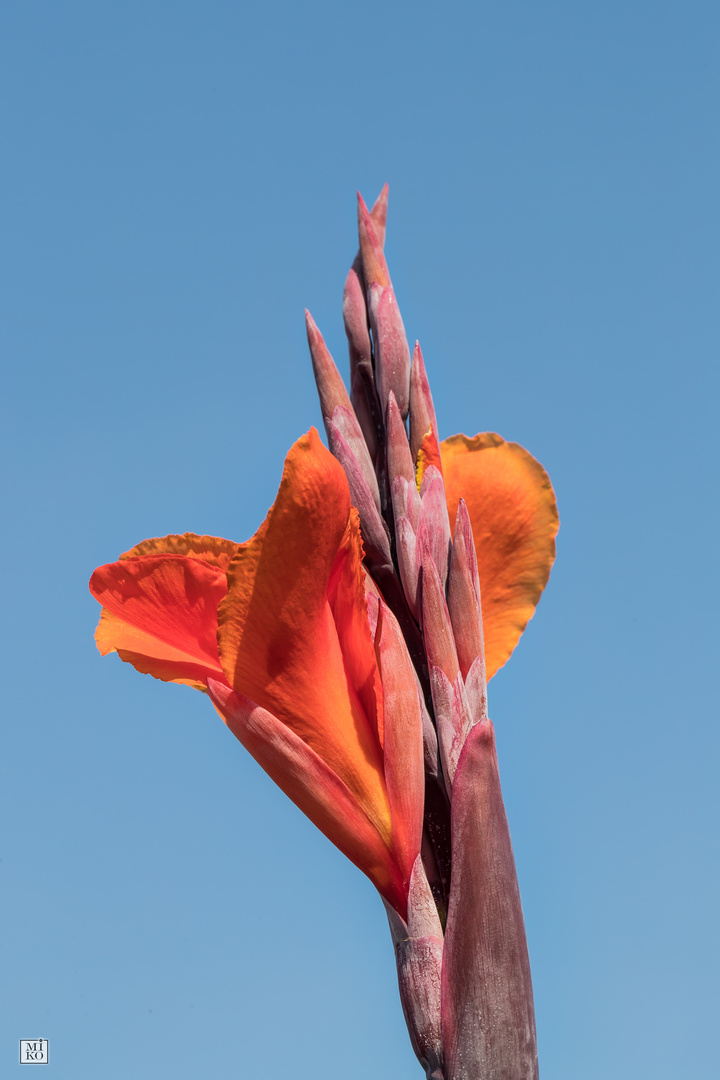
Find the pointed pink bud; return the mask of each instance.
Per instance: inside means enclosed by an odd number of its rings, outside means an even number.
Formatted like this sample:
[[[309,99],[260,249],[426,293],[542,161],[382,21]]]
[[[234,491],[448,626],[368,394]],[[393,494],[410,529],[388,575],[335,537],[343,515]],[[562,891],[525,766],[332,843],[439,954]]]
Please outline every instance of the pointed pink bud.
[[[389,184],[385,183],[370,212],[380,248],[384,248],[386,228],[389,188]]]
[[[364,291],[354,266],[347,275],[343,297],[343,315],[349,350],[351,391],[351,398],[371,456],[374,460],[377,451],[376,412],[379,408],[376,395],[372,362],[372,350],[368,326],[368,316]]]
[[[442,973],[442,1028],[447,1080],[475,1080],[479,1077],[537,1080],[538,1072],[533,996],[524,924],[510,835],[500,788],[493,725],[486,719],[471,729],[458,764],[452,800],[452,877]]]
[[[416,342],[412,360],[410,383],[410,409],[409,413],[410,431],[410,443],[413,459],[417,461],[418,454],[423,438],[431,428],[437,438],[439,438],[435,411],[420,345]]]
[[[448,604],[458,655],[461,673],[465,679],[473,667],[473,694],[481,711],[476,716],[477,720],[486,715],[486,700],[484,647],[480,588],[476,556],[472,529],[465,501],[460,499],[457,512],[448,579]]]
[[[402,477],[409,483],[415,484],[415,469],[411,454],[404,423],[393,392],[391,389],[388,397],[387,418],[387,440],[388,474],[391,486],[396,477]]]
[[[422,501],[417,531],[417,540],[421,551],[425,550],[429,552],[440,576],[443,590],[447,579],[451,543],[450,538],[450,529],[444,484],[441,474],[432,466],[427,469],[422,483],[421,494]]]
[[[422,626],[429,666],[441,669],[451,684],[455,682],[459,669],[456,648],[443,588],[437,569],[431,557],[426,553],[422,563]]]
[[[415,671],[401,630],[395,617],[384,602],[380,600],[378,627],[374,638],[382,678],[384,715],[383,747],[385,779],[390,804],[397,861],[407,882],[420,852],[423,827],[424,783],[422,719],[418,697]]]
[[[394,391],[397,403],[403,418],[407,416],[409,406],[410,356],[403,323],[392,287],[386,262],[372,220],[362,197],[358,194],[358,215],[361,259],[367,294],[367,301],[375,348],[375,380],[381,408],[386,409],[390,389]]]
[[[329,445],[332,454],[342,465],[348,480],[352,502],[358,511],[366,557],[371,566],[392,566],[392,561],[389,538],[385,524],[378,511],[375,502],[356,457],[337,426],[330,420],[326,425]]]
[[[305,311],[307,335],[323,418],[326,420],[332,417],[334,409],[338,406],[353,409],[343,380],[319,330],[308,310]]]
[[[383,251],[383,247],[379,240],[374,223],[362,197],[358,191],[358,227],[360,247],[360,255],[366,288],[376,285],[384,288],[390,285],[390,277]]]
[[[373,496],[378,512],[381,511],[380,495],[376,475],[365,440],[356,416],[352,409],[337,405],[330,418],[332,422],[338,429],[350,447],[357,460],[369,489]]]

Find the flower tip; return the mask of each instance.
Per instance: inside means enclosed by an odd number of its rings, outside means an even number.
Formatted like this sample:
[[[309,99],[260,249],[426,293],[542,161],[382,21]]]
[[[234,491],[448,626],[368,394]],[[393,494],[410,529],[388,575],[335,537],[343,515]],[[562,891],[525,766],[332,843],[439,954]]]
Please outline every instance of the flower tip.
[[[370,212],[371,217],[375,228],[380,246],[384,248],[386,228],[389,186],[385,183]]]
[[[360,193],[358,191],[358,225],[360,253],[365,280],[368,286],[377,285],[384,288],[390,284],[390,280],[386,265],[381,242],[378,236],[373,219]]]
[[[472,529],[468,510],[465,499],[461,496],[458,501],[455,525],[456,534],[472,539],[473,548],[474,550],[474,540],[472,537]]]

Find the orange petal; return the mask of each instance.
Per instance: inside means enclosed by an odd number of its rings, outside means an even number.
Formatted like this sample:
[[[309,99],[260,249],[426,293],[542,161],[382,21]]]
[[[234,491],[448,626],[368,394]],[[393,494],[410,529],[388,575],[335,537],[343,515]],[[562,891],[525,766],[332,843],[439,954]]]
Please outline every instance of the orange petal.
[[[346,786],[316,753],[286,725],[270,713],[227,687],[210,679],[208,689],[213,702],[229,728],[270,777],[338,848],[371,879],[383,896],[405,917],[406,893],[394,856]]]
[[[145,540],[120,556],[121,560],[153,554],[177,554],[192,557],[225,571],[239,547],[237,543],[223,538],[189,533],[173,535]]]
[[[489,679],[509,658],[534,610],[549,576],[555,556],[555,538],[559,523],[554,492],[549,477],[541,465],[518,444],[506,442],[496,433],[483,433],[471,438],[459,434],[443,441],[441,448],[445,486],[450,517],[454,521],[460,497],[466,501],[474,536],[480,582],[487,669]]]
[[[172,552],[185,549],[188,553],[126,555],[117,562],[98,568],[92,577],[90,587],[93,594],[104,606],[96,635],[97,646],[103,655],[115,651],[139,670],[166,681],[178,681],[204,690],[207,676],[223,679],[217,647],[217,609],[227,590],[226,574],[219,563],[230,558],[238,546],[228,541],[190,536],[170,537],[144,542],[137,548],[159,552],[164,547]]]
[[[387,844],[392,842],[391,820],[375,717],[371,715],[373,696],[368,676],[372,669],[372,647],[366,615],[360,541],[356,513],[352,513],[348,483],[341,466],[323,445],[313,428],[288,453],[277,499],[260,531],[240,547],[228,570],[229,593],[220,608],[218,637],[223,668],[233,688],[273,714],[296,733],[343,781]],[[345,582],[341,595],[338,574]]]

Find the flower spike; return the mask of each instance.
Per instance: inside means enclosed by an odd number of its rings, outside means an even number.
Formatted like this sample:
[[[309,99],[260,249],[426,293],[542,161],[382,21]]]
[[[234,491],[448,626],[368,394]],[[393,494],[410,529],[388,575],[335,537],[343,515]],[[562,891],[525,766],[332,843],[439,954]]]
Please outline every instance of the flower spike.
[[[434,406],[420,345],[411,358],[384,253],[388,188],[386,184],[370,212],[358,195],[359,249],[344,285],[343,314],[350,356],[350,395],[311,315],[306,311],[307,337],[330,451],[313,428],[288,452],[277,498],[256,534],[244,544],[190,533],[146,540],[93,574],[90,589],[103,606],[96,637],[98,648],[161,680],[183,683],[207,693],[224,722],[282,790],[373,883],[383,898],[394,944],[400,996],[412,1046],[429,1080],[537,1080],[537,1055],[529,962],[512,848],[500,787],[493,726],[487,717],[487,681],[511,654],[540,597],[554,560],[558,510],[547,473],[525,450],[493,433],[451,437],[440,444]]]

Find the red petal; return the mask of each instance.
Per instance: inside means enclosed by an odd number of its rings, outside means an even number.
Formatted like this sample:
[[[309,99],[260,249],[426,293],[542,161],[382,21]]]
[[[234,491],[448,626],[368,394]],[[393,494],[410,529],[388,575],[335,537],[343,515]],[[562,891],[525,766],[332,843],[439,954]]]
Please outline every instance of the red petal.
[[[185,682],[203,689],[206,677],[223,678],[217,647],[217,609],[227,590],[226,574],[218,565],[214,565],[195,555],[169,554],[127,556],[115,563],[97,568],[89,586],[104,608],[96,635],[98,647],[103,655],[115,650],[139,670],[167,681]],[[162,541],[147,541],[156,545]]]

